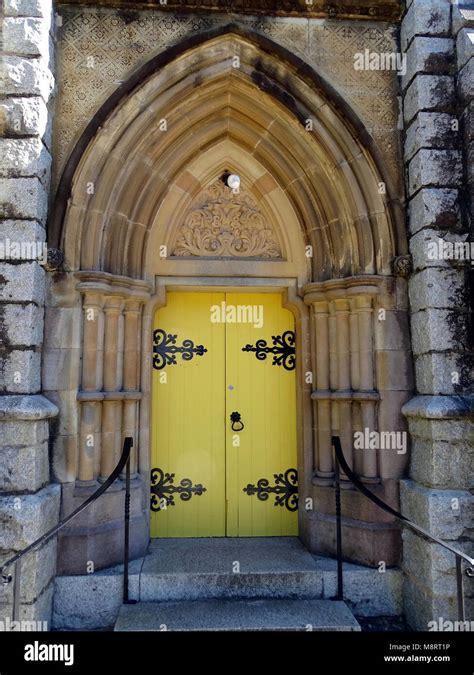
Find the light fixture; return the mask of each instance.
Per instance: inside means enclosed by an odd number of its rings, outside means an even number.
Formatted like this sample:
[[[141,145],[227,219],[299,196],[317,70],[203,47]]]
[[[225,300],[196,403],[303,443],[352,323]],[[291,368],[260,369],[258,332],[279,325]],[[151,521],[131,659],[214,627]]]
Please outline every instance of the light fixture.
[[[235,174],[230,174],[227,178],[227,184],[231,189],[236,190],[239,188],[240,184],[240,176],[239,176]]]

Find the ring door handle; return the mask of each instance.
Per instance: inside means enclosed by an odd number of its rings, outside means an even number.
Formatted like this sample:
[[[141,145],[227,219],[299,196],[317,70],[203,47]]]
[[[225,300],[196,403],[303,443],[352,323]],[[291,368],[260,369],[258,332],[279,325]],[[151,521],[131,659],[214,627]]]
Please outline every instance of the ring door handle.
[[[233,431],[241,431],[244,429],[244,425],[242,421],[241,420],[241,416],[239,412],[236,411],[231,413],[230,417],[231,423],[231,427]],[[240,425],[240,427],[236,429],[236,425]]]

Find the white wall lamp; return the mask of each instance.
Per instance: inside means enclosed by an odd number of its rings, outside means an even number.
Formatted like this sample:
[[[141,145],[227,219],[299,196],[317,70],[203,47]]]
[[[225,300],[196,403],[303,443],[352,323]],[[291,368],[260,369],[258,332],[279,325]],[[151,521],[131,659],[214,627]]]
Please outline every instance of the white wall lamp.
[[[226,182],[227,182],[228,187],[229,187],[234,191],[238,191],[240,184],[241,180],[239,175],[234,174],[230,174],[227,178]]]

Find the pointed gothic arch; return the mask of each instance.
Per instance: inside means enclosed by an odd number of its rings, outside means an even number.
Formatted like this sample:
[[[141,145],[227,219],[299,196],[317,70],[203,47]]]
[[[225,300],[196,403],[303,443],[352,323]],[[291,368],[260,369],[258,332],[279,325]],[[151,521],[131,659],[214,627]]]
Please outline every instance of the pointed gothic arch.
[[[69,390],[56,396],[65,416],[75,415],[77,433],[55,439],[56,464],[63,466],[61,481],[86,488],[105,478],[113,467],[124,435],[133,435],[132,482],[141,497],[135,500],[137,551],[143,550],[147,537],[151,401],[150,349],[154,311],[165,302],[168,289],[259,288],[281,292],[296,318],[298,360],[298,453],[303,489],[316,503],[314,513],[299,512],[301,535],[312,550],[331,552],[328,492],[335,478],[330,434],[339,434],[358,474],[382,488],[381,494],[397,505],[396,481],[403,473],[407,457],[390,457],[375,450],[352,457],[352,431],[361,425],[403,430],[400,408],[411,392],[409,352],[392,350],[391,327],[407,331],[404,280],[392,277],[392,258],[407,253],[401,203],[387,175],[371,137],[345,101],[301,60],[270,41],[231,25],[181,44],[152,59],[119,88],[90,122],[69,159],[61,180],[50,226],[50,240],[64,250],[66,278],[51,290],[82,326],[81,347],[71,348]],[[105,558],[103,566],[115,562],[120,519],[116,519],[108,534],[97,534],[92,523],[89,536],[71,534],[64,546],[64,570],[76,571],[66,551],[81,542]],[[371,560],[374,550],[359,533],[367,528],[362,514],[360,527],[357,518],[361,506],[348,495],[353,521],[350,542],[353,560]],[[379,527],[376,521],[367,538],[381,540],[384,560],[396,561],[398,534],[396,526]],[[241,174],[241,194],[230,200],[219,182],[225,170]],[[377,305],[388,313],[387,329],[379,327],[375,320]],[[110,538],[110,555],[104,552],[102,536]],[[64,511],[73,510],[74,497],[65,499]],[[398,376],[394,392],[387,372]],[[92,451],[85,443],[92,436],[96,440]]]
[[[397,200],[368,134],[352,112],[331,87],[294,56],[260,36],[244,34],[241,28],[231,27],[207,36],[207,40],[186,44],[150,61],[104,104],[82,136],[65,169],[51,223],[51,236],[64,249],[69,270],[99,270],[140,279],[157,271],[145,268],[147,246],[160,210],[172,191],[186,192],[179,210],[217,177],[222,167],[209,160],[209,167],[200,166],[198,175],[189,176],[188,168],[200,155],[227,141],[235,151],[235,164],[249,167],[243,183],[257,199],[278,195],[291,217],[297,235],[314,249],[313,268],[309,278],[315,281],[361,274],[390,274],[391,258],[407,251]],[[384,182],[387,194],[380,194],[380,184]],[[238,56],[239,68],[233,67]]]

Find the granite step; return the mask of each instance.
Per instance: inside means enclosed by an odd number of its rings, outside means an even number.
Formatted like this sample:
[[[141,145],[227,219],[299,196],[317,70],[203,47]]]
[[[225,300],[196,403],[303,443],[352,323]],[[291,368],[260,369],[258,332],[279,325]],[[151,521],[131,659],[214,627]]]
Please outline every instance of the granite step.
[[[161,539],[152,541],[141,571],[140,584],[140,601],[199,600],[225,598],[253,599],[257,598],[321,598],[323,594],[323,573],[314,558],[297,538],[287,537],[269,538],[171,539]]]
[[[360,631],[360,625],[344,602],[327,600],[262,599],[254,600],[215,599],[204,600],[169,602],[142,602],[132,605],[122,605],[114,630],[118,632],[139,631],[320,631]]]
[[[132,598],[145,602],[186,600],[279,598],[284,599],[332,599],[337,593],[337,572],[335,560],[310,554],[298,537],[247,537],[249,538],[157,539],[152,541],[139,573],[139,591],[131,594]],[[358,614],[371,616],[380,615],[396,615],[400,613],[401,575],[399,570],[391,569],[380,575],[377,569],[344,563],[344,598]],[[131,578],[132,588],[135,588],[135,579]]]
[[[337,560],[311,554],[297,537],[254,537],[248,538],[156,539],[152,541],[145,557],[130,562],[129,584],[130,598],[142,603],[160,603],[223,600],[316,600],[331,601],[337,594]],[[123,582],[123,565],[85,575],[55,577],[54,629],[95,629],[101,627],[113,628],[122,604]],[[378,569],[344,562],[344,581],[343,598],[356,617],[395,617],[401,615],[402,577],[400,569],[387,569],[381,574]]]

